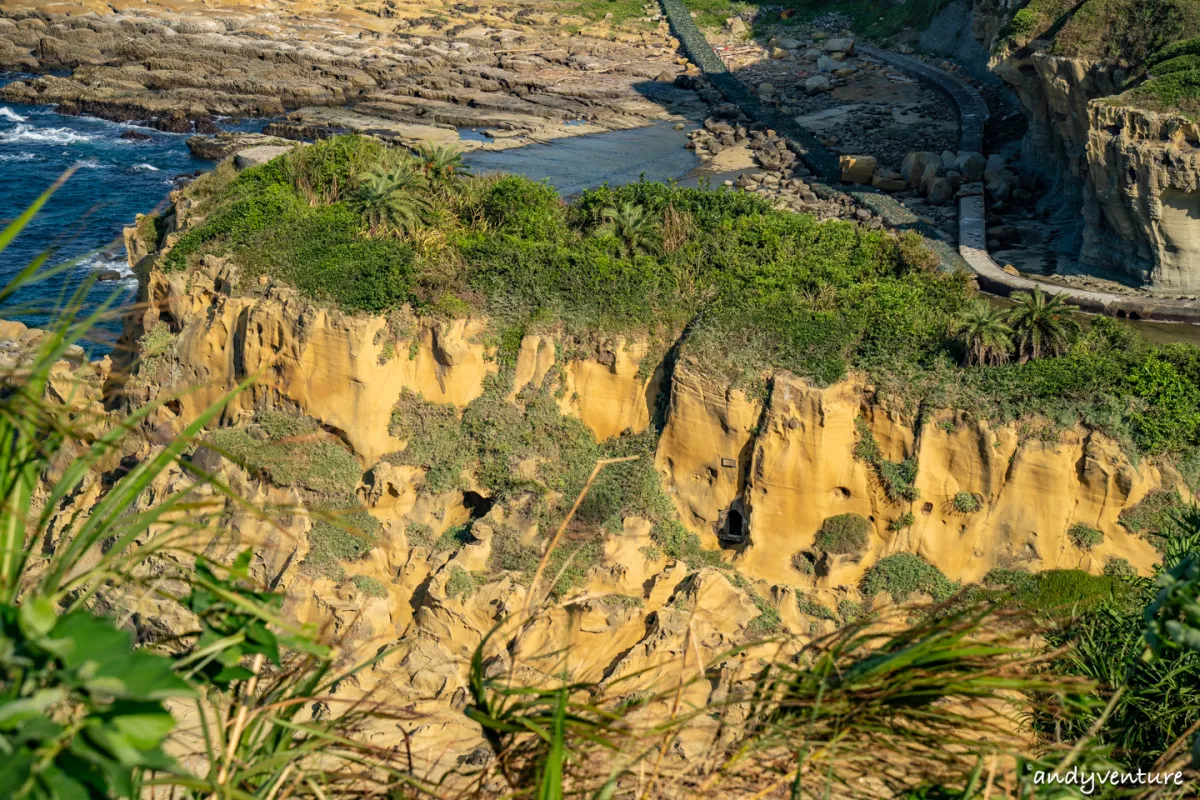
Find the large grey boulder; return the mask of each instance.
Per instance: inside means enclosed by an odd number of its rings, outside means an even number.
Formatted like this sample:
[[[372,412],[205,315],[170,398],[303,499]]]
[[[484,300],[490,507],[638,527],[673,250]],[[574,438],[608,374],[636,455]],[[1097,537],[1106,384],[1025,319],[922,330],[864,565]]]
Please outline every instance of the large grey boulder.
[[[292,146],[264,145],[245,149],[236,153],[234,160],[236,169],[241,170],[265,164],[278,157],[288,153],[292,150]]]

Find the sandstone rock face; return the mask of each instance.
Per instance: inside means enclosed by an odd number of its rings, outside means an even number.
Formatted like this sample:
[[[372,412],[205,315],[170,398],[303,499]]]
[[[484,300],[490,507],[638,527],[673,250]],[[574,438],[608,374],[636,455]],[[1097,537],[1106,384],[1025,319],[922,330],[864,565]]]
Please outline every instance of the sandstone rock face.
[[[1126,75],[1119,67],[1086,59],[1052,55],[1040,42],[1026,47],[996,54],[991,67],[1014,89],[1031,123],[1023,145],[1025,166],[1040,169],[1052,188],[1043,202],[1059,224],[1082,227],[1081,264],[1128,274],[1156,289],[1191,293],[1200,290],[1200,240],[1196,231],[1197,192],[1200,181],[1200,162],[1192,151],[1197,135],[1195,124],[1178,115],[1156,113],[1115,105],[1112,97],[1121,92]]]
[[[1103,100],[1090,103],[1088,136],[1086,146],[1088,184],[1085,190],[1085,214],[1089,214],[1081,254],[1082,260],[1112,269],[1120,269],[1159,287],[1190,293],[1200,290],[1200,159],[1192,143],[1200,140],[1200,126],[1181,117],[1110,105]]]
[[[656,457],[686,524],[713,543],[733,509],[745,517],[748,544],[734,562],[744,573],[758,579],[828,590],[854,586],[868,565],[894,552],[917,552],[953,580],[977,581],[992,567],[1100,569],[1108,556],[1122,556],[1145,570],[1158,559],[1150,544],[1127,533],[1117,522],[1119,512],[1163,485],[1175,486],[1179,478],[1145,462],[1136,468],[1111,440],[1079,430],[1067,432],[1056,442],[1022,441],[1012,426],[995,426],[962,413],[940,412],[918,429],[910,418],[867,403],[868,387],[854,379],[822,389],[785,374],[776,375],[770,399],[758,423],[759,408],[738,394],[707,386],[689,369],[676,369],[668,424]],[[854,512],[872,521],[871,545],[861,557],[832,559],[813,579],[800,576],[788,566],[793,553],[813,550],[813,538],[827,517]],[[854,456],[861,425],[871,432],[884,458],[895,462],[916,459],[916,501],[891,500],[871,467]],[[1082,553],[1067,539],[1067,530],[1077,522],[1103,530],[1105,543],[1090,553]],[[961,491],[981,497],[981,510],[970,515],[955,512],[952,498]],[[896,532],[888,526],[908,512],[915,524]],[[736,452],[736,466],[723,470],[718,460],[724,452]]]

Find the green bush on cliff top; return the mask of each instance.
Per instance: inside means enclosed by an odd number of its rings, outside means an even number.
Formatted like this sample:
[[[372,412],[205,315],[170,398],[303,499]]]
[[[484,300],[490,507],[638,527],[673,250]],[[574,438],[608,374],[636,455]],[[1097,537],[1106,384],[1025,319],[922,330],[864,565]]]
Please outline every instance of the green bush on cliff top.
[[[257,292],[256,274],[265,274],[349,311],[378,311],[411,302],[419,313],[442,317],[482,312],[488,315],[498,363],[511,367],[523,335],[554,329],[584,341],[631,334],[669,338],[686,329],[681,355],[696,360],[708,377],[766,396],[768,376],[784,370],[822,385],[838,381],[852,369],[865,371],[880,391],[914,409],[925,406],[969,409],[980,417],[1007,422],[1040,413],[1053,421],[1049,432],[1081,422],[1118,440],[1129,450],[1158,454],[1200,445],[1200,351],[1190,346],[1152,346],[1119,323],[1100,318],[1061,355],[993,366],[964,366],[963,347],[947,326],[973,297],[963,275],[937,272],[918,237],[868,230],[856,224],[776,211],[761,199],[742,192],[694,190],[647,182],[594,189],[565,205],[550,188],[516,176],[470,178],[455,192],[430,194],[430,223],[408,243],[394,236],[367,237],[361,221],[337,198],[374,159],[395,159],[376,144],[338,136],[295,153],[236,175],[222,168],[193,187],[207,221],[186,232],[162,260],[163,269],[183,269],[206,253],[229,253],[243,269],[243,288]],[[477,413],[453,421],[449,432],[421,429],[422,443],[406,457],[430,468],[429,486],[455,484],[462,456],[457,437],[506,427],[485,420],[488,413],[519,427],[537,419],[518,420],[510,404],[493,392]],[[891,499],[915,500],[915,462],[893,462],[862,452]],[[491,458],[489,484],[512,482],[508,461]],[[1191,55],[1178,48],[1162,51],[1173,59]]]

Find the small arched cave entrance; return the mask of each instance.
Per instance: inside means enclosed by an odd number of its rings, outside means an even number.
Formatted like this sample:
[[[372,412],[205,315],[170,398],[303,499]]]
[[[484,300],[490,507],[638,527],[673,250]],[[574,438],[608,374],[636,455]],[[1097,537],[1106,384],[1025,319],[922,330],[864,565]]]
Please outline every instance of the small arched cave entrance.
[[[744,544],[748,541],[749,527],[742,499],[738,498],[733,501],[730,506],[722,515],[718,522],[717,537],[722,547],[736,547]]]

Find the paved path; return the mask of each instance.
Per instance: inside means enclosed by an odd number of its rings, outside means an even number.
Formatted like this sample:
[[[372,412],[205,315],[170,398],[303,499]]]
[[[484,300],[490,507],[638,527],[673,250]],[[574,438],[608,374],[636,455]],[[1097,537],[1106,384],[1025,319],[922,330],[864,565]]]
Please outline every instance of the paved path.
[[[985,201],[982,184],[966,184],[959,203],[959,243],[956,254],[938,237],[936,231],[893,198],[870,187],[840,188],[839,160],[813,134],[791,118],[766,105],[727,69],[695,24],[681,0],[660,0],[673,30],[688,56],[729,100],[739,105],[747,115],[769,126],[801,145],[803,162],[827,185],[814,184],[814,192],[843,192],[880,215],[891,228],[918,230],[941,258],[943,268],[968,268],[974,273],[982,290],[1002,297],[1039,288],[1050,294],[1059,295],[1082,310],[1125,318],[1200,323],[1200,306],[1196,302],[1153,298],[1072,288],[1009,274],[993,261],[986,249]],[[908,56],[859,44],[856,51],[903,71],[946,95],[957,109],[960,127],[959,150],[982,152],[984,127],[989,114],[985,101],[975,88],[948,72]]]

